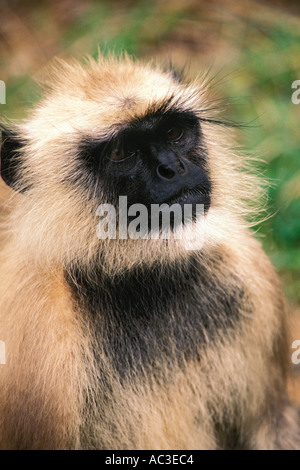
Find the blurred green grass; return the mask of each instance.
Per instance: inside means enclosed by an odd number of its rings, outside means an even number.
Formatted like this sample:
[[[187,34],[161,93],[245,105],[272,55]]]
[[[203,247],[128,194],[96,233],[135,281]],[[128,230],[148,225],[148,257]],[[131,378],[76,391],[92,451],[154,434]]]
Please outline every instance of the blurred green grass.
[[[206,17],[207,11],[205,1],[201,9],[196,1],[154,2],[144,1],[124,2],[89,2],[87,7],[73,20],[57,28],[46,7],[33,9],[30,17],[37,31],[46,27],[57,35],[54,52],[80,56],[86,54],[97,55],[99,44],[103,53],[113,50],[117,52],[126,51],[139,57],[159,56],[162,46],[166,46],[171,58],[180,42],[182,60],[192,62],[192,70],[197,70],[198,64],[211,65],[211,59],[217,69],[220,61],[223,75],[231,74],[221,85],[222,95],[232,103],[229,118],[242,123],[252,123],[241,131],[241,140],[247,151],[261,157],[266,163],[258,164],[258,168],[272,183],[268,190],[269,213],[274,215],[257,227],[257,235],[281,275],[288,298],[295,303],[300,304],[300,106],[291,102],[292,82],[300,77],[300,29],[290,15],[278,15],[267,8],[265,17],[256,17],[250,9],[243,15],[239,12],[226,10],[220,26],[219,12],[211,11],[212,16]],[[7,105],[4,110],[7,117],[16,119],[24,115],[24,111],[39,97],[31,76],[30,72],[10,77],[7,83]],[[221,43],[226,45],[225,51],[216,49],[213,61],[211,55],[214,45],[205,53],[199,39],[214,27],[220,31]],[[6,58],[1,65],[3,70],[10,59]]]
[[[237,121],[246,123],[255,120],[243,134],[245,147],[256,155],[264,159],[266,163],[259,166],[260,170],[271,183],[268,192],[269,213],[274,215],[260,225],[257,232],[267,252],[281,275],[287,295],[292,302],[300,303],[300,105],[293,104],[291,100],[293,81],[300,77],[300,31],[291,31],[288,24],[277,24],[258,33],[256,28],[248,25],[247,41],[242,42],[239,65],[242,77],[227,83],[226,95],[234,100],[239,96],[247,95],[243,106],[234,106],[234,117]]]

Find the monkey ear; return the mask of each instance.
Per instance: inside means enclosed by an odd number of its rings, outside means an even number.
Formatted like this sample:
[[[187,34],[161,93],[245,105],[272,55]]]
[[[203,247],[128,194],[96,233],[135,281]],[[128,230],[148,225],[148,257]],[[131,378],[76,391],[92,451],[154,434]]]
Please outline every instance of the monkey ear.
[[[22,192],[22,189],[18,189],[18,170],[20,163],[20,156],[19,151],[22,147],[22,143],[15,132],[14,132],[3,127],[1,131],[2,139],[0,157],[0,172],[1,176],[5,183],[15,190]]]

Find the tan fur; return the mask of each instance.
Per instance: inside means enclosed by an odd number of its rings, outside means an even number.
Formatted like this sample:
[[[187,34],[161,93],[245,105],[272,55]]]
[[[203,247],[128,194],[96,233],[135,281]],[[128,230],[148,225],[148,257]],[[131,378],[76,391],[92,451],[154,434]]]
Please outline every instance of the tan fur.
[[[71,292],[64,278],[64,268],[75,261],[85,268],[101,249],[104,256],[104,267],[111,274],[139,264],[184,259],[186,254],[184,243],[172,243],[167,251],[163,241],[153,243],[149,240],[99,241],[96,234],[98,200],[94,197],[88,203],[84,193],[58,183],[57,174],[76,172],[74,153],[80,137],[104,135],[117,125],[143,115],[149,106],[158,106],[169,97],[204,117],[210,117],[210,97],[205,83],[196,81],[187,86],[177,83],[169,73],[163,73],[154,65],[135,63],[128,57],[118,60],[112,57],[82,64],[76,62],[56,65],[45,85],[48,90],[42,102],[16,130],[27,140],[22,174],[23,184],[34,178],[35,186],[25,195],[3,189],[2,206],[6,212],[1,221],[0,339],[6,344],[7,363],[0,366],[0,448],[69,449],[102,447],[114,449],[212,449],[220,447],[215,435],[214,422],[223,423],[225,413],[229,422],[237,414],[242,437],[250,435],[252,448],[266,449],[279,447],[296,448],[299,444],[294,410],[284,403],[286,384],[286,318],[284,302],[277,276],[258,243],[249,232],[249,217],[257,211],[261,190],[256,177],[249,172],[247,158],[232,150],[232,137],[228,131],[204,122],[202,128],[209,155],[209,168],[214,187],[211,205],[203,227],[194,228],[205,231],[205,243],[198,255],[204,263],[210,252],[220,252],[226,260],[226,267],[217,272],[218,279],[227,284],[228,273],[236,272],[245,285],[251,314],[245,309],[242,320],[230,339],[220,336],[202,351],[200,363],[192,360],[180,365],[175,360],[170,370],[164,370],[161,377],[144,376],[121,384],[102,350],[98,351],[104,370],[99,370],[94,358],[95,339],[83,312],[74,309]],[[278,437],[278,424],[268,416],[266,400],[273,400],[280,413],[285,439]],[[104,373],[112,385],[111,407],[97,389]],[[83,415],[85,393],[90,393],[97,405]],[[207,262],[207,267],[214,273],[218,268]]]

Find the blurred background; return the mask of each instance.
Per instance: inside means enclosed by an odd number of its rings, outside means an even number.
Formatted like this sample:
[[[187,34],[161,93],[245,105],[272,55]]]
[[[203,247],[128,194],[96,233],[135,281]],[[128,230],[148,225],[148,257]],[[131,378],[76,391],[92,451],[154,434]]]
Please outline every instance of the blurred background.
[[[270,218],[257,226],[256,233],[280,274],[292,313],[291,340],[300,339],[300,105],[292,104],[292,83],[300,78],[300,0],[235,1],[231,0],[208,1],[204,0],[63,0],[45,1],[0,0],[0,79],[6,83],[7,90],[6,105],[0,105],[0,115],[13,120],[26,116],[26,111],[39,96],[35,81],[43,67],[55,56],[80,58],[88,54],[96,57],[99,45],[104,54],[112,50],[119,52],[125,50],[136,57],[155,58],[166,63],[170,60],[180,67],[186,64],[189,76],[193,76],[209,68],[216,77],[219,95],[230,103],[226,110],[227,118],[246,125],[240,132],[240,144],[249,152],[259,156],[263,160],[257,167],[272,183],[268,191],[268,203]],[[291,386],[291,394],[297,396],[297,387]]]

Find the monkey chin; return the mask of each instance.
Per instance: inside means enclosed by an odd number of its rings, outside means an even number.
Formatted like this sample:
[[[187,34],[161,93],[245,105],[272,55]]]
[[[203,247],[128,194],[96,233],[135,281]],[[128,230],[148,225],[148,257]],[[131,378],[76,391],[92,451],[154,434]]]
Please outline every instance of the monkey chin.
[[[201,256],[206,252],[207,244],[205,238],[206,215],[196,221],[194,220],[182,225],[175,230],[171,230],[167,235],[168,237],[164,238],[166,235],[160,231],[159,238],[151,238],[150,231],[147,238],[143,238],[133,239],[129,238],[125,240],[121,239],[115,239],[99,240],[98,252],[96,257],[98,266],[100,265],[104,272],[111,276],[139,267],[148,267],[160,265],[165,267],[171,265],[178,264],[179,267],[184,265],[194,256]],[[90,260],[86,266],[91,266]]]
[[[163,238],[161,231],[158,238],[151,238],[150,231],[147,238],[130,239],[98,240],[97,259],[107,274],[112,275],[141,266],[149,267],[160,264],[164,266],[176,264],[184,268],[185,263],[189,262],[191,258],[199,257],[205,263],[206,258],[208,257],[221,246],[238,244],[243,240],[248,229],[247,224],[242,222],[235,214],[228,211],[223,207],[213,205],[199,217],[179,226],[176,230],[170,230],[168,238]]]

